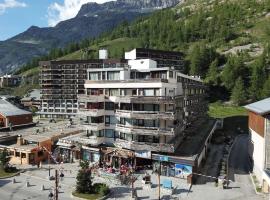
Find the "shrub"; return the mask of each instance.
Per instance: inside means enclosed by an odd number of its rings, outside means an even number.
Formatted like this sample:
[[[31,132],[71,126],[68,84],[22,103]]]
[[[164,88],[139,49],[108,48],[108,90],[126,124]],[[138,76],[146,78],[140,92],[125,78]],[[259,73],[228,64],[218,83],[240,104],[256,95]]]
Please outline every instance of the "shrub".
[[[95,183],[93,186],[94,192],[99,194],[103,195],[103,196],[108,194],[110,190],[109,189],[109,188],[106,184],[102,183]]]

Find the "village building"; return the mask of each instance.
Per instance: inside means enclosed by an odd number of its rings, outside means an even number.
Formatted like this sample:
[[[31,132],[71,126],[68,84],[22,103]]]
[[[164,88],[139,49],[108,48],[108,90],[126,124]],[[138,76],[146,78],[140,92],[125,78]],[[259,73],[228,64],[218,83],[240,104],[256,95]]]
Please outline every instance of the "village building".
[[[270,190],[270,132],[270,98],[268,98],[263,100],[250,104],[244,107],[248,110],[249,120],[249,127],[251,143],[250,144],[250,155],[253,160],[254,167],[253,168],[253,172],[256,176],[257,179],[262,186],[263,191],[268,193]]]
[[[36,126],[14,130],[10,136],[2,137],[0,139],[0,150],[7,149],[11,157],[10,164],[19,164],[23,165],[27,164],[38,165],[42,162],[48,162],[55,163],[62,162],[65,156],[65,155],[56,149],[56,145],[59,139],[72,135],[78,134],[82,131],[79,126],[75,125],[70,125],[68,121],[66,122],[57,122],[41,121]]]
[[[11,128],[33,124],[32,113],[19,108],[12,104],[8,101],[6,99],[0,98],[0,128]]]

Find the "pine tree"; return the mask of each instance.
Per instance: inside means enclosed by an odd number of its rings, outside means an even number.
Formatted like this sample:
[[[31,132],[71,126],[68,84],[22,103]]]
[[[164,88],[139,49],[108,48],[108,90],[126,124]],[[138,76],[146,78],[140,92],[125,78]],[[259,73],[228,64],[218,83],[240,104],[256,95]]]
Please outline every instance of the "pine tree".
[[[218,85],[219,78],[218,77],[219,73],[218,75],[218,61],[216,58],[211,64],[208,71],[206,78],[206,82],[211,84],[215,86]]]
[[[199,45],[195,45],[192,50],[190,57],[190,74],[193,75],[200,75],[200,68],[201,62],[200,47]]]
[[[260,58],[256,60],[255,64],[253,67],[253,69],[251,79],[251,85],[249,89],[250,98],[255,101],[255,100],[259,100],[261,97],[262,90],[266,77],[265,64],[265,60],[263,56],[260,57]]]
[[[244,83],[241,77],[239,77],[236,81],[235,85],[232,91],[231,99],[233,103],[237,105],[241,105],[245,102],[246,98],[246,92],[244,87]]]
[[[270,75],[266,81],[265,81],[262,91],[262,98],[269,98],[270,96]]]
[[[92,189],[92,184],[91,169],[89,169],[89,162],[87,161],[81,161],[80,164],[81,169],[79,170],[76,178],[77,180],[76,187],[76,191],[80,193],[89,193],[93,192]]]

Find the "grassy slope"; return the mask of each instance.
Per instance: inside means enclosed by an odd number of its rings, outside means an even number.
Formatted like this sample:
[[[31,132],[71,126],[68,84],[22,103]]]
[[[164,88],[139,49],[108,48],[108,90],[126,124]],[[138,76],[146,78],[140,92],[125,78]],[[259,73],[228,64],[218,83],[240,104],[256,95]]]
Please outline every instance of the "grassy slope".
[[[213,103],[209,105],[209,113],[208,111],[209,116],[216,118],[223,118],[239,116],[247,116],[247,112],[245,108],[241,107],[225,105],[220,103]]]
[[[91,46],[89,48],[97,52],[99,49],[104,48],[108,49],[110,53],[111,52],[115,52],[114,53],[109,55],[110,58],[121,58],[121,53],[122,55],[123,50],[128,51],[136,47],[138,47],[138,39],[136,38],[120,38],[110,41],[105,41],[97,45]],[[75,60],[82,59],[83,57],[83,53],[80,49],[79,51],[77,51],[67,55],[60,58],[58,59],[61,60]],[[95,58],[97,58],[97,54],[94,54]]]

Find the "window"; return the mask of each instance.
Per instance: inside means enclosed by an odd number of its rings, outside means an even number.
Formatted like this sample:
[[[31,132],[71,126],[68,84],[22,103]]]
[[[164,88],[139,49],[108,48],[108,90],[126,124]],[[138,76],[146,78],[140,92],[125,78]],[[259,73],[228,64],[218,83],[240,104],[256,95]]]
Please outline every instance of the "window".
[[[16,152],[15,155],[16,157],[20,157],[20,152]]]
[[[110,124],[110,116],[105,116],[105,124],[108,125]]]
[[[169,77],[172,78],[173,78],[173,72],[171,71],[169,71]]]
[[[120,80],[120,72],[108,72],[107,75],[107,79],[110,80]]]
[[[119,90],[117,89],[110,89],[110,96],[119,96]]]
[[[101,80],[101,73],[99,72],[90,72],[89,75],[89,80]]]
[[[107,129],[105,131],[105,137],[110,138],[114,138],[114,131],[115,130]]]
[[[21,158],[26,158],[26,153],[22,153],[21,156]]]
[[[147,96],[155,96],[154,93],[154,89],[145,89],[144,91],[144,95]]]
[[[114,110],[114,103],[110,102],[106,102],[105,105],[105,110]]]
[[[125,139],[125,133],[122,133],[121,131],[120,135],[120,139],[126,140]]]

